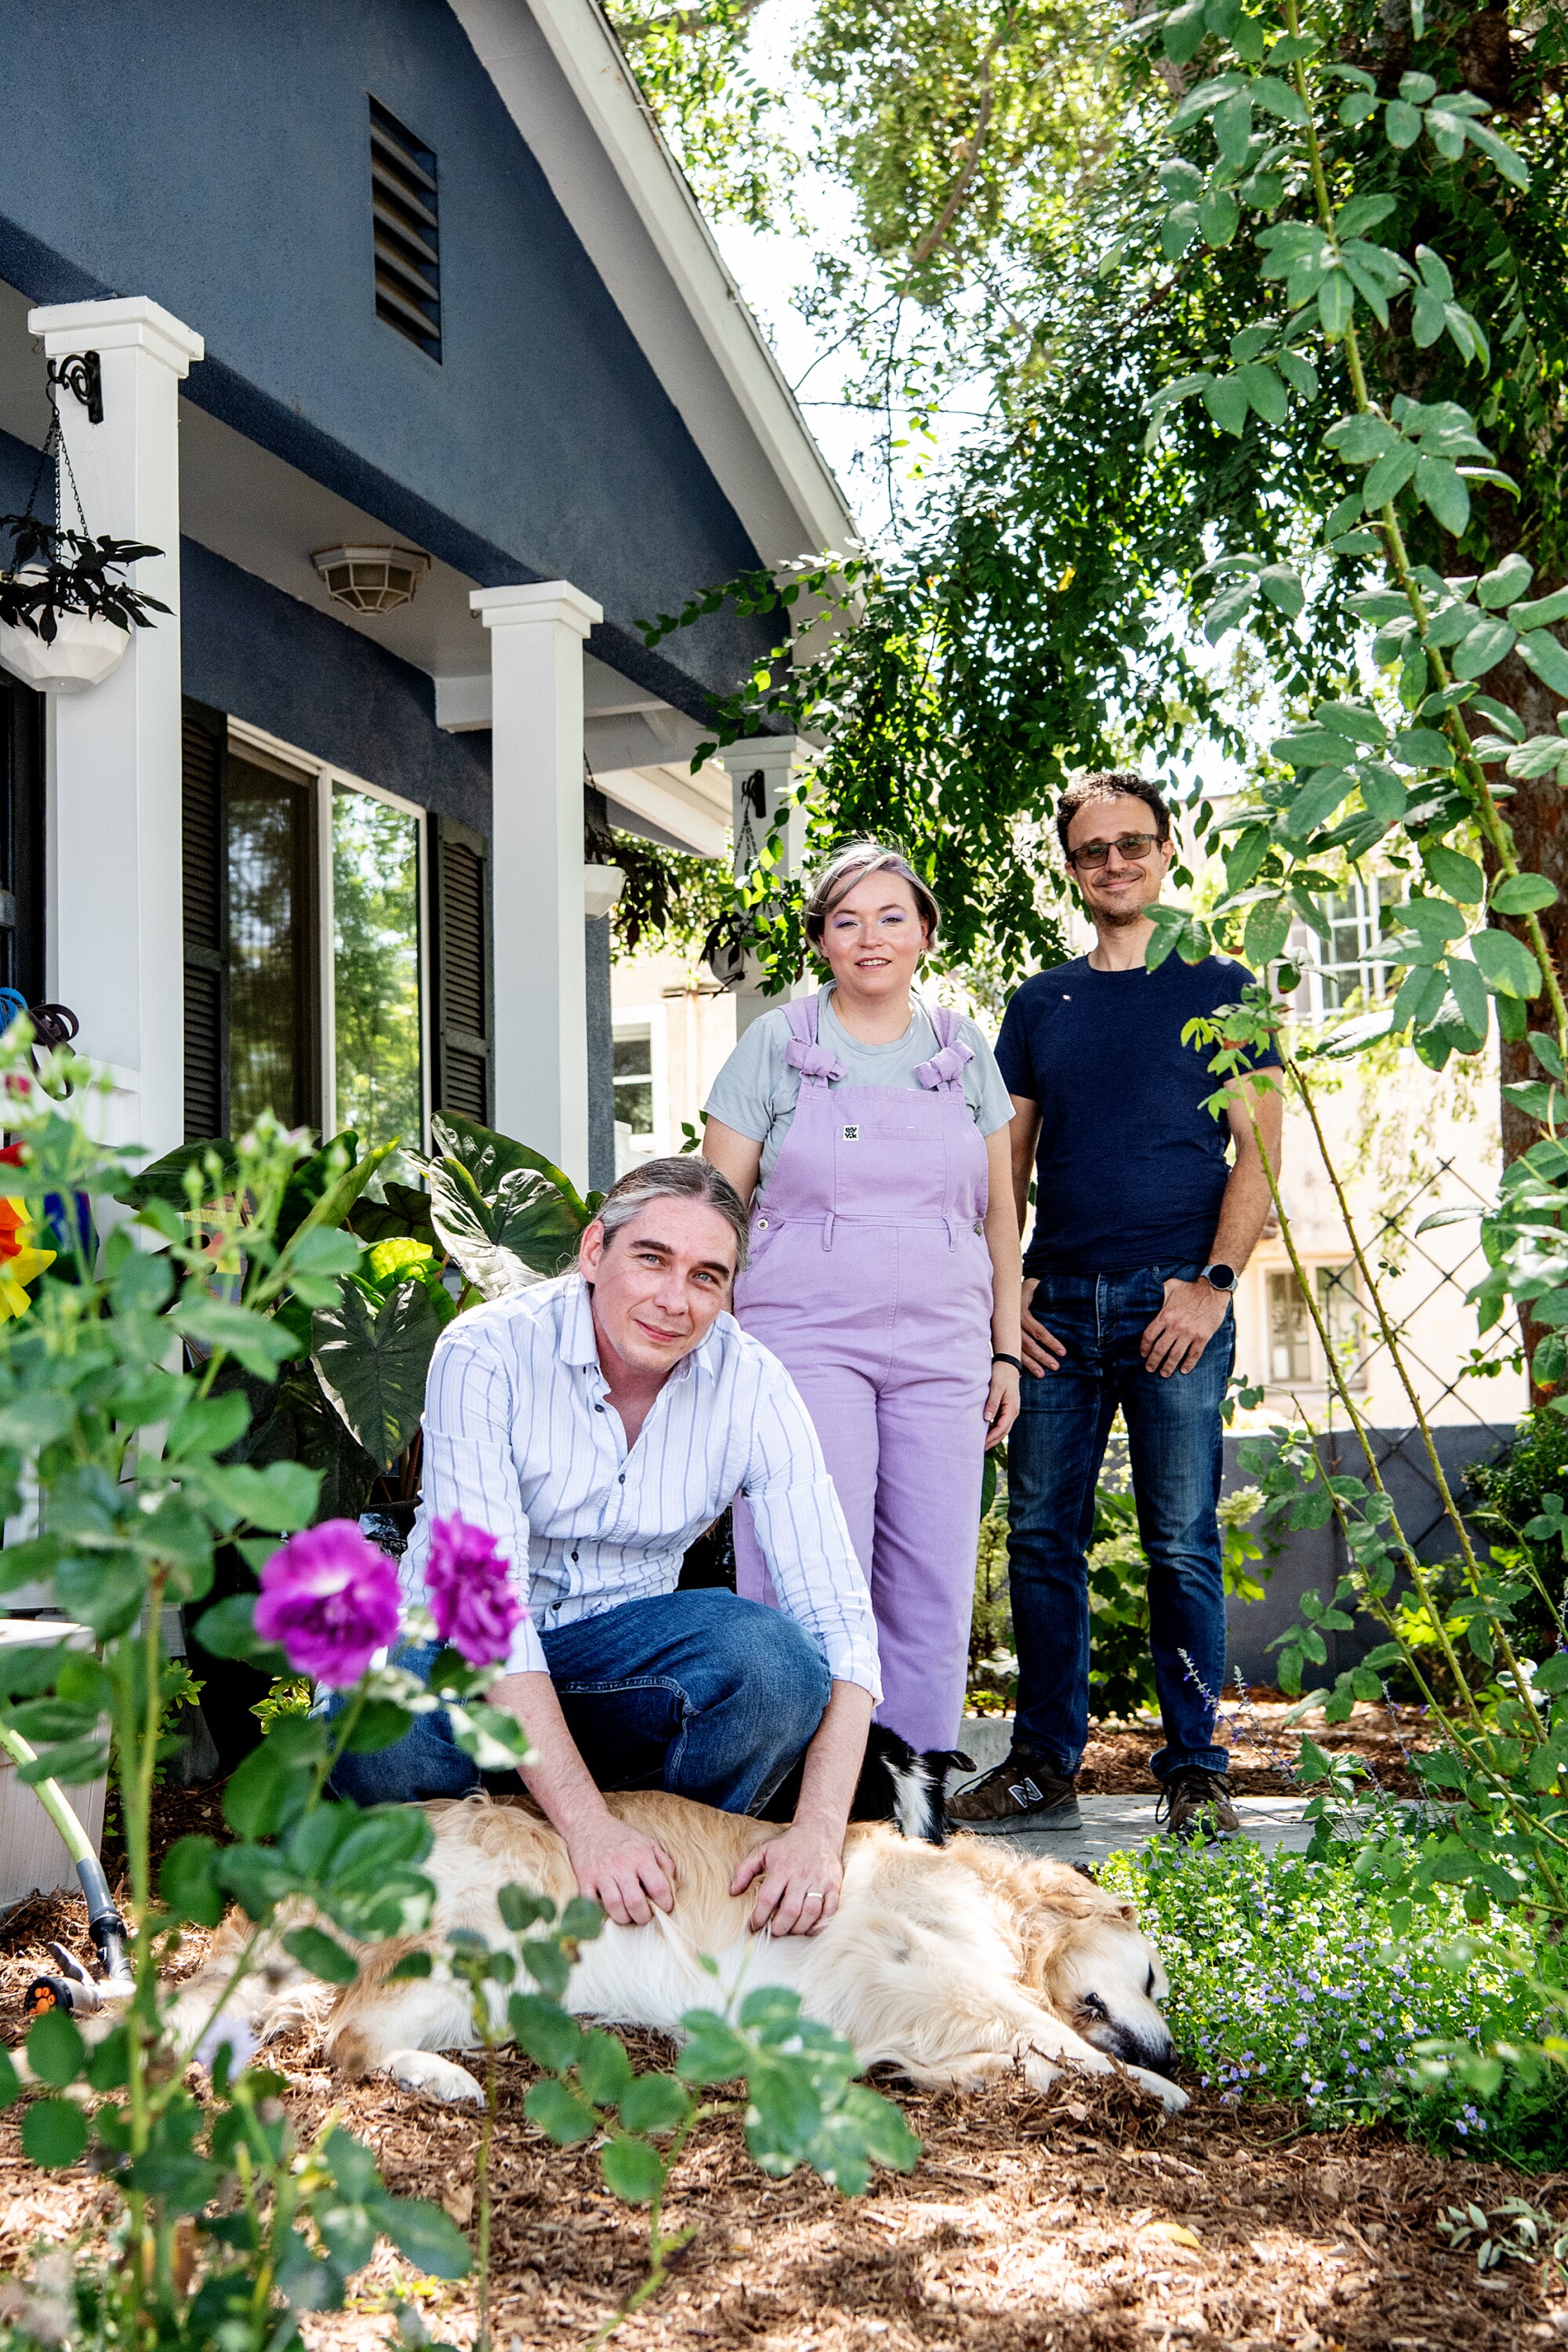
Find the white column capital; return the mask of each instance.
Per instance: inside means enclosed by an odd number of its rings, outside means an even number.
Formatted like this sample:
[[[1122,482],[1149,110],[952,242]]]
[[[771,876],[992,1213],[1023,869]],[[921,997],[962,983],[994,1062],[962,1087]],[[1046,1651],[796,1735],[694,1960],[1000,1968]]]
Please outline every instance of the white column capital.
[[[47,357],[58,358],[88,342],[100,351],[140,349],[163,363],[178,378],[184,378],[191,364],[205,358],[205,339],[148,297],[136,297],[33,308],[28,314],[29,332],[43,339]]]
[[[604,616],[603,607],[566,580],[513,584],[472,590],[469,598],[470,608],[489,630],[517,625],[553,624],[573,631],[584,641]]]
[[[803,736],[768,734],[742,739],[724,747],[715,757],[732,776],[740,769],[785,772],[795,766],[805,767],[815,764],[818,755],[817,748]]]

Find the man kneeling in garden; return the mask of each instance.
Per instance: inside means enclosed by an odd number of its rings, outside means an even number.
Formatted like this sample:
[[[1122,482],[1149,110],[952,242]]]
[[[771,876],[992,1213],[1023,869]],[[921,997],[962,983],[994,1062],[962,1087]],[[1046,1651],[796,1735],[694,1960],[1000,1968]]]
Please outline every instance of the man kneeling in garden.
[[[843,1840],[879,1680],[871,1601],[814,1430],[788,1372],[726,1312],[747,1242],[744,1208],[727,1181],[700,1158],[648,1161],[617,1181],[582,1239],[578,1271],[466,1312],[442,1336],[430,1368],[424,1421],[424,1498],[403,1569],[406,1600],[422,1601],[432,1523],[456,1515],[493,1535],[530,1604],[490,1699],[522,1720],[536,1758],[521,1777],[565,1841],[579,1888],[623,1926],[671,1907],[671,1863],[655,1841],[613,1816],[600,1790],[658,1787],[733,1812],[757,1813],[805,1752],[804,1785],[794,1822],[742,1864],[734,1892],[760,1878],[752,1920],[779,1933],[809,1932],[837,1910]],[[463,1796],[480,1778],[438,1711],[386,1750],[340,1759],[333,1788],[361,1803]],[[740,1492],[747,1496],[781,1607],[775,1611],[721,1590],[677,1590],[684,1551]],[[428,1672],[435,1647],[402,1655],[414,1671]]]

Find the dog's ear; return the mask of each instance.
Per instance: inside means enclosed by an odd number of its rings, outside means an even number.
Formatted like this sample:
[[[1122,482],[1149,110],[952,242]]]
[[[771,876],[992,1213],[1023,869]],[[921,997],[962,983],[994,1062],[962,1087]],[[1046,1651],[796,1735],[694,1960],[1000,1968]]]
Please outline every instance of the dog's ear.
[[[1125,1901],[1117,1905],[1117,1910],[1120,1916],[1132,1926],[1138,1925],[1138,1914],[1135,1906],[1132,1903]]]
[[[973,1759],[963,1751],[952,1749],[925,1751],[921,1759],[936,1775],[947,1769],[973,1772],[975,1769]]]
[[[1093,1885],[1099,1885],[1098,1874],[1094,1866],[1089,1862],[1079,1860],[1072,1864],[1072,1868]]]

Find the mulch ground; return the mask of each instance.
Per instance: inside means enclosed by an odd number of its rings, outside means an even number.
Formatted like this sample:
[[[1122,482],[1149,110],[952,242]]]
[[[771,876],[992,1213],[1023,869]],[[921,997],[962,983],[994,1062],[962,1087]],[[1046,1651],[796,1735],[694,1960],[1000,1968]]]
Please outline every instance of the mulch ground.
[[[1289,1730],[1280,1721],[1295,1703],[1261,1691],[1251,1697],[1242,1720],[1237,1721],[1229,1701],[1230,1779],[1237,1792],[1251,1796],[1283,1796],[1294,1792],[1290,1770],[1307,1737],[1326,1753],[1355,1755],[1366,1768],[1369,1778],[1392,1796],[1418,1797],[1422,1787],[1405,1757],[1426,1743],[1422,1709],[1358,1704],[1345,1725],[1325,1727],[1320,1708]],[[1148,1769],[1148,1759],[1162,1741],[1157,1720],[1145,1725],[1095,1724],[1086,1752],[1079,1785],[1086,1794],[1154,1794],[1158,1785]]]
[[[1470,2254],[1449,2252],[1436,2227],[1447,2206],[1473,2201],[1493,2211],[1510,2195],[1568,2213],[1568,2182],[1429,2156],[1383,2129],[1308,2135],[1287,2107],[1226,2108],[1203,2093],[1184,2116],[1167,2119],[1123,2089],[1067,2081],[1045,2099],[1016,2081],[978,2096],[931,2095],[891,2084],[924,2148],[911,2177],[879,2176],[866,2197],[847,2201],[808,2175],[771,2183],[752,2165],[736,2123],[714,2122],[692,2144],[673,2178],[668,2223],[697,2230],[659,2298],[626,2323],[616,2341],[643,2352],[721,2345],[782,2352],[1512,2352],[1522,2344],[1568,2343],[1568,2281],[1512,2264],[1482,2279]],[[510,2052],[498,2060],[500,2111],[493,2159],[496,2333],[503,2352],[581,2344],[617,2309],[645,2273],[643,2221],[603,2190],[593,2149],[556,2150],[526,2121],[521,2105],[534,2069]],[[478,2119],[377,2082],[352,2085],[322,2068],[315,2045],[303,2038],[277,2050],[302,2134],[335,2116],[371,2143],[395,2191],[436,2198],[471,2230]],[[0,2270],[23,2268],[37,2244],[98,2240],[111,2215],[110,2197],[84,2169],[42,2175],[21,2158],[17,2110],[0,2117]],[[467,2347],[475,2328],[472,2287],[421,2281],[384,2246],[360,2280],[350,2309],[306,2322],[310,2352],[368,2352],[393,2340],[395,2310],[414,2299],[435,2336]],[[80,1902],[39,1896],[0,1927],[0,2021],[16,2040],[19,1996],[54,1938],[88,1957]],[[160,1839],[219,1826],[216,1790],[168,1791]],[[1102,1735],[1106,1771],[1143,1771],[1146,1731]],[[653,2035],[626,2036],[637,2064],[668,2063],[671,2048]],[[191,1936],[180,1967],[198,1966],[205,1939]]]

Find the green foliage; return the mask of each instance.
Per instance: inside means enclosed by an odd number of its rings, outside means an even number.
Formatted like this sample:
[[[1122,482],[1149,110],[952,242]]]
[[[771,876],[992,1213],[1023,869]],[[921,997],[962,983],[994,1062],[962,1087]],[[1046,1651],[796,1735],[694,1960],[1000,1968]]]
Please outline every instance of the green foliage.
[[[234,1458],[271,1411],[270,1379],[297,1349],[294,1310],[326,1318],[342,1299],[422,1296],[435,1245],[403,1203],[365,1200],[379,1159],[345,1138],[314,1154],[265,1115],[236,1147],[190,1148],[142,1177],[93,1139],[85,1069],[68,1055],[45,1055],[42,1085],[16,1041],[0,1050],[0,1080],[22,1156],[6,1184],[37,1216],[50,1195],[80,1202],[70,1251],[39,1277],[25,1313],[0,1323],[0,1501],[8,1516],[36,1494],[45,1532],[0,1552],[0,1588],[39,1579],[100,1637],[97,1654],[59,1643],[0,1657],[0,1722],[39,1748],[25,1776],[79,1780],[99,1766],[101,1719],[111,1724],[133,1912],[134,1990],[111,2033],[90,2051],[63,2009],[34,2022],[22,2147],[31,2162],[57,2168],[88,2158],[122,2201],[122,2257],[110,2271],[83,2266],[79,2291],[100,2346],[287,2352],[304,2312],[336,2309],[384,2236],[427,2275],[456,2279],[470,2267],[468,2243],[438,2207],[387,2194],[371,2150],[331,2122],[302,2143],[279,2100],[282,2080],[218,2047],[208,2096],[196,2097],[184,2078],[210,2017],[177,2042],[161,1970],[190,1923],[211,1928],[236,1904],[256,1929],[235,1964],[242,1974],[270,1931],[300,1966],[331,1986],[354,1982],[364,1948],[426,1928],[435,1891],[423,1871],[432,1828],[419,1807],[361,1808],[326,1794],[337,1759],[385,1747],[406,1734],[426,1688],[396,1665],[367,1670],[331,1721],[303,1712],[283,1656],[257,1639],[251,1595],[232,1595],[204,1612],[195,1631],[214,1655],[250,1657],[280,1675],[262,1710],[265,1736],[224,1787],[231,1844],[189,1834],[169,1848],[154,1883],[149,1859],[152,1798],[169,1706],[189,1685],[160,1646],[164,1606],[206,1598],[216,1546],[235,1542],[258,1568],[316,1507],[318,1476],[297,1461]],[[559,2061],[534,2105],[557,2137],[609,2129],[606,2179],[620,2195],[660,2195],[670,2152],[659,2144],[699,2110],[675,2076],[635,2078],[619,2042],[582,2029],[560,2007],[578,1938],[598,1931],[598,1913],[577,1900],[562,1912],[514,1888],[503,1899],[533,1991],[513,1994],[521,2036]],[[848,2187],[905,2146],[881,2102],[855,2084],[848,2046],[776,2004],[740,2016],[759,2158],[778,2172],[805,2161]],[[486,1212],[507,1201],[515,1241],[520,1177],[538,1191],[540,1248],[580,1229],[593,1211],[544,1160],[486,1130],[453,1122],[437,1129],[437,1216],[447,1191]],[[514,1765],[526,1744],[517,1718],[483,1700],[493,1673],[443,1652],[430,1672],[459,1745],[487,1769]],[[451,1964],[481,1990],[512,1985],[514,1956],[458,1937]],[[15,2067],[0,2054],[0,2105],[19,2096]],[[111,1196],[132,1211],[99,1244]],[[374,1241],[342,1230],[364,1204]],[[395,1973],[428,1974],[430,1955],[415,1952]],[[161,1453],[137,1440],[160,1423],[168,1433]]]
[[[1095,1720],[1131,1717],[1158,1705],[1150,1647],[1146,1558],[1138,1534],[1135,1507],[1124,1465],[1098,1486],[1088,1566],[1090,1619],[1090,1712]],[[1007,1524],[1005,1489],[999,1478],[997,1495],[980,1526],[966,1702],[978,1714],[1000,1713],[1012,1704],[1017,1675],[1007,1578]],[[1242,1488],[1220,1504],[1225,1586],[1227,1595],[1249,1601],[1260,1599],[1274,1562],[1251,1529],[1264,1498],[1258,1488]],[[1264,1562],[1259,1574],[1253,1574],[1253,1562]]]
[[[316,1309],[311,1318],[311,1360],[325,1393],[353,1437],[383,1472],[388,1471],[419,1429],[429,1363],[444,1321],[425,1282],[412,1275],[378,1295],[353,1280],[342,1282],[334,1306]]]
[[[373,1706],[393,1738],[411,1720],[393,1695],[363,1689],[337,1732],[286,1714],[226,1791],[230,1820],[248,1842],[226,1848],[190,1836],[170,1849],[154,1890],[147,1860],[152,1798],[191,1678],[160,1646],[163,1607],[205,1597],[218,1543],[271,1541],[311,1517],[319,1480],[298,1462],[235,1462],[253,1423],[252,1391],[223,1381],[238,1361],[265,1410],[268,1381],[297,1345],[280,1316],[286,1301],[320,1304],[359,1261],[361,1245],[338,1228],[366,1181],[345,1144],[311,1156],[266,1116],[239,1146],[189,1150],[143,1178],[92,1139],[91,1080],[68,1055],[46,1055],[40,1085],[21,1045],[6,1049],[4,1085],[24,1164],[7,1179],[37,1216],[50,1194],[79,1202],[67,1251],[37,1282],[26,1313],[0,1326],[0,1488],[37,1494],[45,1533],[5,1550],[0,1583],[47,1579],[56,1602],[93,1627],[97,1655],[60,1644],[6,1662],[0,1716],[39,1746],[38,1772],[79,1780],[95,1764],[101,1719],[112,1726],[116,1795],[130,1864],[135,1987],[120,2024],[89,2053],[65,2011],[46,2012],[28,2035],[33,2073],[55,2095],[31,2098],[21,2119],[24,2152],[43,2167],[89,2159],[124,2200],[131,2257],[94,2282],[96,2339],[134,2346],[223,2342],[242,2352],[295,2339],[295,2313],[336,2305],[384,2231],[433,2272],[460,2275],[468,2257],[443,2214],[385,2194],[369,2150],[338,2132],[314,2150],[298,2148],[268,2074],[216,2067],[210,2106],[184,2088],[189,2049],[173,2048],[159,1971],[186,1920],[214,1927],[234,1894],[263,1926],[278,1900],[302,1895],[348,1935],[371,1939],[419,1924],[432,1893],[417,1868],[428,1825],[321,1801],[326,1772]],[[305,1963],[342,1980],[355,1963],[321,1927],[298,1927],[291,1940]],[[203,2250],[194,2273],[172,2259],[175,2228],[195,2218]],[[246,1643],[244,1601],[215,1612],[231,1653]],[[132,1213],[99,1241],[116,1195]],[[242,2169],[252,2200],[237,2212],[233,2189]],[[157,1423],[167,1431],[161,1452],[138,1441]]]
[[[1171,1976],[1170,2024],[1184,2057],[1228,2104],[1256,2098],[1296,2102],[1320,2127],[1388,2118],[1426,2143],[1541,2168],[1562,2166],[1568,2147],[1560,2071],[1503,2067],[1494,2051],[1562,2037],[1568,2010],[1561,1952],[1541,1921],[1519,1915],[1482,1929],[1468,1923],[1456,1891],[1438,1887],[1421,1904],[1387,1893],[1365,1861],[1342,1843],[1320,1862],[1238,1843],[1218,1850],[1113,1856],[1101,1881],[1133,1902]]]
[[[759,80],[747,58],[747,30],[760,0],[704,0],[693,9],[668,5],[661,0],[610,0],[605,11],[641,86],[707,211],[733,214],[759,228],[790,216],[790,189],[798,169],[798,152],[779,116],[776,95]]]
[[[312,1703],[313,1688],[307,1677],[281,1675],[275,1679],[266,1696],[251,1711],[261,1724],[264,1731],[270,1730],[274,1723],[283,1717],[308,1717]]]
[[[481,1297],[491,1298],[561,1272],[574,1261],[578,1242],[596,1206],[580,1196],[564,1172],[530,1148],[451,1114],[432,1120],[436,1153],[421,1165],[430,1186],[432,1225],[465,1278]]]
[[[1564,1617],[1568,1612],[1568,1557],[1564,1550],[1564,1506],[1568,1504],[1568,1417],[1548,1411],[1523,1417],[1510,1444],[1491,1462],[1472,1465],[1466,1475],[1472,1492],[1480,1498],[1479,1523],[1499,1536],[1518,1564],[1525,1588],[1515,1606],[1512,1621],[1521,1651],[1537,1661],[1557,1650],[1565,1639]]]
[[[875,2164],[911,2170],[920,2148],[896,2106],[854,2082],[858,2063],[848,2042],[802,2015],[797,1994],[771,1986],[731,2000],[723,2011],[692,2011],[681,2019],[686,2042],[674,2073],[636,2072],[619,2038],[601,2029],[586,2030],[560,2004],[581,1943],[598,1936],[604,1921],[597,1906],[576,1898],[559,1912],[551,1899],[510,1885],[499,1891],[498,1906],[514,1943],[494,1949],[471,1929],[449,1937],[446,1966],[471,1990],[475,2032],[487,2054],[486,2117],[477,2164],[481,2284],[480,2337],[489,2334],[487,2246],[490,2223],[489,2157],[496,2112],[495,2049],[510,2037],[544,2072],[525,2095],[525,2113],[558,2146],[574,2146],[601,2134],[600,2166],[605,2187],[623,2202],[649,2209],[649,2269],[611,2326],[642,2305],[665,2283],[671,2257],[690,2241],[696,2226],[667,2233],[661,2215],[670,2174],[695,2131],[717,2115],[743,2114],[748,2147],[770,2177],[785,2177],[805,2162],[847,2195],[864,2190]],[[513,1990],[519,1958],[539,1990]],[[739,2084],[742,2095],[713,2099],[703,2091]]]
[[[570,1257],[590,1210],[561,1171],[525,1146],[456,1118],[434,1121],[437,1157],[424,1161],[393,1137],[367,1152],[349,1129],[293,1169],[277,1213],[279,1237],[291,1239],[288,1276],[267,1303],[267,1328],[228,1324],[226,1304],[205,1299],[190,1307],[208,1340],[232,1349],[199,1412],[232,1414],[206,1449],[226,1457],[230,1499],[256,1523],[283,1528],[278,1509],[294,1508],[303,1525],[320,1491],[320,1517],[358,1517],[379,1473],[408,1492],[429,1363],[439,1333],[463,1305],[559,1267]],[[235,1146],[226,1142],[186,1145],[119,1186],[118,1197],[132,1204],[199,1202],[201,1217],[216,1217],[238,1177]],[[408,1163],[424,1173],[428,1192],[385,1177],[386,1166]],[[263,1521],[258,1505],[270,1500],[274,1516]],[[260,1486],[253,1459],[267,1465]]]
[[[1012,1702],[1018,1664],[1014,1649],[1008,1570],[1008,1527],[1005,1475],[998,1472],[990,1506],[982,1516],[978,1534],[973,1606],[972,1611],[966,1690],[966,1706],[982,1715],[1002,1713]]]

